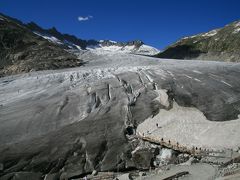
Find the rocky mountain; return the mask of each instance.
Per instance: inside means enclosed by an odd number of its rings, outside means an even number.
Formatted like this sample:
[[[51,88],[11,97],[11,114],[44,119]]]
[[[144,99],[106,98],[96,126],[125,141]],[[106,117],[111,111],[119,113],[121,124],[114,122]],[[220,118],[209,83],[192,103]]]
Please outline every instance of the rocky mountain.
[[[183,38],[178,41],[165,49],[165,50],[159,53],[156,57],[164,58],[181,59],[191,59],[212,60],[225,61],[236,62],[240,62],[240,21],[236,21],[232,23],[225,26],[225,27],[213,30],[206,33],[203,33],[188,37]]]
[[[89,44],[96,45],[97,43],[97,41],[93,40],[88,40],[90,41],[80,39],[75,36],[67,34],[63,34],[58,31],[55,27],[53,27],[49,29],[44,29],[39,26],[35,23],[33,22],[31,22],[25,25],[36,34],[50,41],[51,42],[65,46],[65,48],[67,48],[86,49],[86,48]]]
[[[40,27],[36,24],[32,22],[28,24],[27,23],[27,27],[33,31],[36,34],[50,41],[59,45],[61,45],[65,48],[75,50],[89,50],[93,52],[94,53],[100,54],[113,53],[128,53],[144,55],[155,55],[160,52],[159,51],[159,50],[153,47],[144,44],[141,40],[137,40],[125,42],[118,42],[110,40],[84,40],[80,39],[75,36],[67,34],[63,34],[58,31],[55,27],[48,29],[44,29]]]
[[[61,47],[55,44],[51,43],[43,38],[35,34],[24,25],[24,24],[17,20],[6,16],[0,13],[0,77],[3,76],[9,75],[26,72],[42,70],[63,68],[80,66],[84,63],[80,60],[73,54],[66,51]]]

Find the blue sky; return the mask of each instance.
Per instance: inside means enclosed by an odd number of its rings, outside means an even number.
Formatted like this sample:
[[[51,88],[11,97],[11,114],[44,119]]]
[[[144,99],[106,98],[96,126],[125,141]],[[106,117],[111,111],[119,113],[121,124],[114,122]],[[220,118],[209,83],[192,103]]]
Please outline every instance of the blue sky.
[[[119,41],[125,41],[137,39],[141,39],[146,43],[161,49],[174,42],[182,37],[208,31],[215,28],[221,27],[228,23],[240,19],[240,0],[162,0],[51,0],[0,0],[0,12],[26,22],[33,21],[45,28],[49,28],[54,26],[60,31],[66,33],[73,34],[83,39],[109,39]]]

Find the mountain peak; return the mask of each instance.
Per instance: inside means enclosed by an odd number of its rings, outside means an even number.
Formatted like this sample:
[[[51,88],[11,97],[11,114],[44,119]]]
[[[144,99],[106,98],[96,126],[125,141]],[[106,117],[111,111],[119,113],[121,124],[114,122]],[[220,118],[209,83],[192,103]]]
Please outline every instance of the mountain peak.
[[[53,33],[62,34],[55,28],[57,27],[52,26],[54,27],[49,28],[48,31]]]
[[[118,52],[129,53],[147,55],[153,55],[158,54],[159,50],[153,47],[144,44],[144,42],[140,40],[135,40],[124,42],[119,42],[111,40],[84,40],[80,39],[74,35],[64,34],[60,32],[54,27],[53,27],[49,29],[43,29],[33,22],[30,23],[26,25],[34,32],[38,35],[54,43],[60,44],[66,48],[67,49],[71,49],[79,51],[80,50],[90,50],[94,52],[95,53],[97,53],[102,52],[100,53]]]
[[[113,45],[122,46],[134,46],[139,47],[144,44],[143,41],[139,40],[135,40],[124,42],[119,42],[111,40],[99,40],[99,43],[104,46],[109,46]]]

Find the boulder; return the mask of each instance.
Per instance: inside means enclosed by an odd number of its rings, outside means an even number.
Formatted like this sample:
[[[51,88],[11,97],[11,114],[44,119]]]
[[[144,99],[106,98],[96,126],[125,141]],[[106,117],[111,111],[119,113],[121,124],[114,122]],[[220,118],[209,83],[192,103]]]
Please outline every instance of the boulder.
[[[132,159],[135,164],[135,168],[136,167],[139,169],[149,169],[151,167],[151,163],[154,156],[152,152],[150,151],[148,151],[150,150],[146,148],[144,149],[140,149],[136,151],[132,154]]]

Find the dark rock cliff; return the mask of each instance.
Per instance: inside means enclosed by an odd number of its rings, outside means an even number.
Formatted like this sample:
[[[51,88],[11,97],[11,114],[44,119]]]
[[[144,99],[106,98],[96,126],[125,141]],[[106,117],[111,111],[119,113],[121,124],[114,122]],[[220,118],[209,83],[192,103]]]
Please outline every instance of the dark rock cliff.
[[[36,35],[23,24],[19,21],[3,15],[0,15],[0,77],[15,74],[27,72],[52,69],[56,69],[80,66],[84,63],[74,55],[66,51],[61,47],[55,44],[49,42],[41,37]]]

